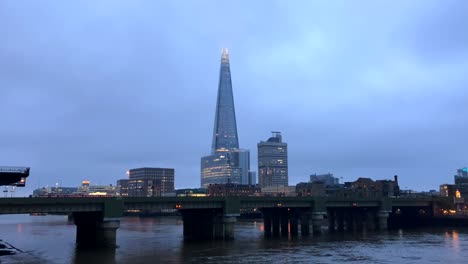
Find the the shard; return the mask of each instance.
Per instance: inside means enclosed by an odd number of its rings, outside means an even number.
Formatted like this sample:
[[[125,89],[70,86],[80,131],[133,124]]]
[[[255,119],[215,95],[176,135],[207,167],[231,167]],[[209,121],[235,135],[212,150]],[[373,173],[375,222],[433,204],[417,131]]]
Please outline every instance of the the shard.
[[[219,152],[224,152],[239,148],[236,120],[232,85],[228,51],[225,47],[222,51],[220,72],[219,79],[217,100],[215,116],[212,149],[212,154]]]
[[[211,184],[222,184],[227,183],[248,184],[247,180],[249,175],[250,159],[248,150],[239,149],[239,145],[235,112],[234,101],[230,69],[229,54],[227,49],[222,49],[220,73],[219,77],[217,101],[215,113],[215,118],[212,143],[211,151],[211,155],[205,156],[201,158],[201,187],[206,188]]]

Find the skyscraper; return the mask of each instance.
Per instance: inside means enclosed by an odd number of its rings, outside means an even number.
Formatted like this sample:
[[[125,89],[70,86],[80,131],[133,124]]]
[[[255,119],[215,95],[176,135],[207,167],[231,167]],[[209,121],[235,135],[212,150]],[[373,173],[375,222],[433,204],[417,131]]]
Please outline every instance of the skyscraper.
[[[240,184],[247,181],[250,168],[249,155],[249,151],[239,149],[238,137],[233,94],[228,50],[224,48],[222,51],[217,100],[211,154],[201,158],[201,187],[207,188],[209,184],[236,183]]]
[[[287,149],[287,143],[282,142],[281,132],[272,132],[273,136],[269,138],[266,142],[262,141],[258,144],[258,163],[259,183],[262,188],[269,187],[288,186],[288,172]]]

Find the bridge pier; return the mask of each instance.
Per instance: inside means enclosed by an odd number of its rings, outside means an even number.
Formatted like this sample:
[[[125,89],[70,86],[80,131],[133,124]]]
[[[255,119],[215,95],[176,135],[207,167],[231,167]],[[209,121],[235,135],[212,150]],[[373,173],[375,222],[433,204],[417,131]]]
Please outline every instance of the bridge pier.
[[[120,225],[120,218],[105,218],[101,220],[102,217],[100,213],[92,212],[84,212],[82,213],[74,213],[74,220],[76,227],[76,241],[77,247],[82,248],[88,248],[101,247],[116,248],[116,231]]]
[[[329,209],[327,213],[328,221],[328,228],[329,232],[334,232],[335,230],[335,225],[336,219],[335,214],[336,216],[336,210],[330,209]]]
[[[338,210],[337,213],[337,230],[340,231],[344,231],[344,214],[343,210]]]
[[[324,214],[325,216],[326,212],[312,212],[312,231],[314,235],[318,235],[322,233],[322,225],[324,217]]]
[[[263,209],[265,210],[262,210],[264,223],[264,233],[266,237],[267,237],[271,236],[272,232],[272,211],[267,209]]]
[[[280,214],[279,210],[273,210],[272,219],[272,232],[274,237],[278,237],[280,233]]]
[[[236,216],[228,215],[224,215],[223,219],[224,229],[224,238],[225,240],[229,240],[234,239],[234,225],[237,220]]]
[[[301,215],[301,235],[304,236],[308,236],[310,233],[310,217],[309,213],[305,212],[304,211]]]
[[[234,238],[234,225],[236,221],[236,216],[234,215],[222,214],[214,210],[196,209],[188,209],[186,210],[181,210],[183,221],[183,229],[184,239],[189,240],[203,240],[222,239],[228,240]]]
[[[378,221],[378,225],[380,230],[387,230],[388,228],[388,224],[389,212],[387,211],[380,211],[377,213]]]
[[[350,231],[354,230],[354,226],[352,212],[351,210],[346,210],[344,215],[346,226],[346,231]]]
[[[290,218],[290,230],[291,236],[297,236],[298,234],[298,216],[296,214],[292,214]]]
[[[365,226],[366,230],[376,230],[376,219],[375,215],[376,215],[375,211],[367,211],[366,213],[366,217]]]

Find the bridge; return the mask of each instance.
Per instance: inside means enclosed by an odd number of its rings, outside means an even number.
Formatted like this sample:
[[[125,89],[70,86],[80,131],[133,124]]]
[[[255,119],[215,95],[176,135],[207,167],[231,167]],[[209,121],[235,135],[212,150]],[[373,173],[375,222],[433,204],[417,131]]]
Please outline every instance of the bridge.
[[[446,202],[443,198],[435,197],[405,198],[375,197],[371,198],[353,197],[75,197],[50,197],[46,198],[6,198],[0,199],[0,214],[49,213],[65,213],[72,214],[77,228],[76,239],[77,247],[116,247],[116,231],[119,227],[121,218],[125,210],[149,210],[176,209],[182,214],[184,239],[234,239],[234,224],[242,210],[260,210],[263,216],[265,236],[298,235],[300,229],[301,236],[306,236],[310,234],[320,234],[324,224],[328,224],[329,232],[349,230],[376,229],[387,229],[390,225],[406,219],[411,219],[416,222],[434,216],[442,203]]]

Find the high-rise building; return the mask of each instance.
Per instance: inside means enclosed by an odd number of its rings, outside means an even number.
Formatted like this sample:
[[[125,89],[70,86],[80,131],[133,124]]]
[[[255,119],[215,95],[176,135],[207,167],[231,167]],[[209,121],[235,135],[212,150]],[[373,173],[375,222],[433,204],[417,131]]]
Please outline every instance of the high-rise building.
[[[258,165],[259,183],[262,188],[266,187],[281,186],[288,186],[288,171],[287,148],[287,143],[282,142],[282,137],[280,132],[272,132],[273,136],[269,138],[266,142],[262,141],[258,144]]]
[[[152,197],[156,196],[160,196],[166,194],[174,192],[174,168],[153,168],[145,167],[141,168],[132,169],[127,172],[129,178],[120,180],[117,181],[118,192],[120,196]]]
[[[206,188],[211,184],[217,184],[232,183],[241,184],[245,182],[247,185],[250,169],[250,155],[248,150],[239,149],[238,137],[235,113],[230,67],[228,49],[222,49],[221,63],[218,90],[214,127],[211,154],[201,158],[201,187]]]

